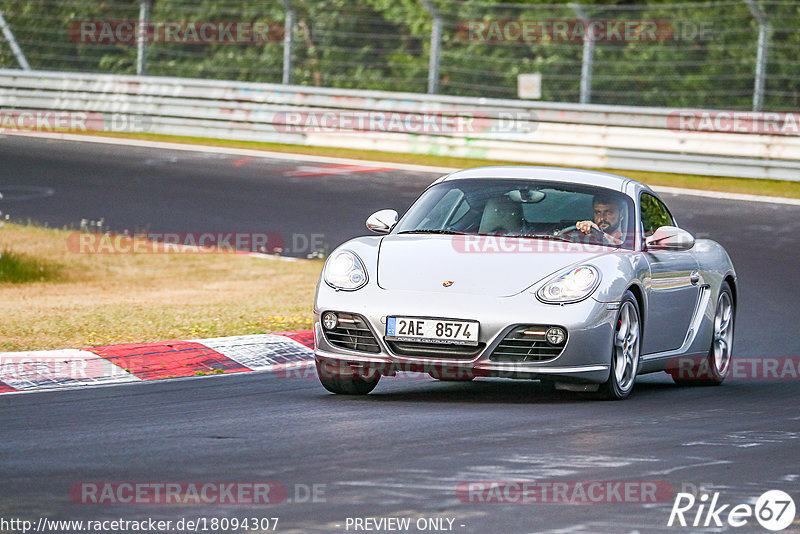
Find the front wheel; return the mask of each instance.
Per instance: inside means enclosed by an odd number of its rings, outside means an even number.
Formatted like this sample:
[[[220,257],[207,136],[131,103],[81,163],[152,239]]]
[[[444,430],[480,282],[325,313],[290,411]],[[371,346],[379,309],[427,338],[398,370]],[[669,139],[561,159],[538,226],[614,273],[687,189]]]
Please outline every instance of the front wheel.
[[[601,398],[612,400],[621,400],[627,398],[631,393],[639,367],[640,353],[640,338],[641,324],[637,304],[634,296],[630,291],[626,291],[621,301],[619,310],[615,324],[615,329],[613,338],[610,371],[609,379],[601,385],[598,392]]]
[[[380,379],[381,375],[373,369],[366,374],[361,374],[349,365],[333,360],[316,359],[316,365],[318,377],[323,387],[330,392],[338,394],[355,395],[365,395],[371,392],[377,385]]]
[[[698,363],[694,362],[690,369],[681,368],[671,373],[676,384],[684,386],[691,385],[703,386],[714,385],[720,385],[728,375],[731,367],[735,309],[732,292],[728,283],[724,281],[721,286],[716,306],[713,327],[712,343],[707,356]]]

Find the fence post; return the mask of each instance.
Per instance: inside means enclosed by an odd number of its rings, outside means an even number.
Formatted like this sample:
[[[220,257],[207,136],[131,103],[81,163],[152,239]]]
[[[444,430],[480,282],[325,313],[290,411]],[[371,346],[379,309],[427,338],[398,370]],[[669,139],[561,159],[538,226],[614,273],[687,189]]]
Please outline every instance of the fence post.
[[[755,75],[753,102],[753,111],[761,111],[763,106],[764,91],[766,76],[766,68],[768,60],[768,43],[770,27],[769,21],[764,13],[759,7],[754,0],[744,0],[747,6],[759,25],[758,44]]]
[[[149,35],[148,31],[149,27],[150,0],[140,0],[139,21],[139,25],[137,35],[137,53],[136,74],[140,76],[146,74],[147,64],[147,46]]]
[[[581,77],[579,102],[583,104],[590,103],[591,99],[592,76],[594,48],[594,40],[590,33],[589,25],[590,19],[579,4],[575,3],[569,3],[568,6],[573,10],[584,25],[585,29],[583,37],[583,45]]]
[[[296,14],[289,0],[282,0],[286,12],[285,16],[284,33],[283,68],[282,83],[289,86],[292,82],[293,58],[293,32]]]
[[[5,20],[2,10],[0,12],[0,27],[4,36],[17,60],[22,70],[31,70],[26,58],[23,53],[16,40],[11,29]]]
[[[428,79],[428,87],[427,92],[430,94],[438,94],[440,55],[442,31],[442,18],[440,13],[430,0],[421,0],[424,6],[433,18],[433,23],[431,35],[429,68]]]

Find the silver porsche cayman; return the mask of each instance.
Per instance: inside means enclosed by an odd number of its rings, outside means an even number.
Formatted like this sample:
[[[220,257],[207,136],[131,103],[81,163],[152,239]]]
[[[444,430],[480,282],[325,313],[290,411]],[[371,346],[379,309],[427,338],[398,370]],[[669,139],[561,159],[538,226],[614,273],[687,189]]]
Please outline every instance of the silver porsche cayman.
[[[314,307],[315,360],[320,381],[328,391],[343,394],[367,394],[375,388],[381,377],[411,372],[441,380],[471,380],[478,376],[538,380],[557,389],[591,392],[595,396],[611,399],[628,398],[638,374],[667,371],[678,384],[720,384],[730,371],[737,295],[737,276],[727,252],[716,241],[695,238],[680,227],[663,201],[648,186],[623,176],[585,170],[526,166],[502,166],[463,170],[441,177],[428,187],[400,219],[394,210],[380,210],[367,219],[367,228],[382,235],[352,239],[334,250],[328,258],[318,283]]]

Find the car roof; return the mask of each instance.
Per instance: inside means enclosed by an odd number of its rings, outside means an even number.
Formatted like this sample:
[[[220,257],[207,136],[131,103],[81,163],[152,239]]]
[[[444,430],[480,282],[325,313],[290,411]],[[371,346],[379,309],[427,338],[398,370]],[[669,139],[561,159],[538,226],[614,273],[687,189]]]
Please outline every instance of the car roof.
[[[441,178],[440,181],[447,181],[463,179],[526,179],[570,183],[576,183],[602,187],[624,192],[626,184],[633,182],[648,189],[645,185],[623,176],[603,172],[572,168],[517,165],[508,166],[487,166],[456,171]]]

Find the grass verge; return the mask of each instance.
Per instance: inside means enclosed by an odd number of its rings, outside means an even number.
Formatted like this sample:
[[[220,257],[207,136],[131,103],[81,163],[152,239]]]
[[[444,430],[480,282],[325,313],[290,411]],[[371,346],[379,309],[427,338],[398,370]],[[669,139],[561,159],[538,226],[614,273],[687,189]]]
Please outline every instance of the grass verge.
[[[9,249],[3,249],[0,253],[0,284],[19,284],[33,282],[41,282],[56,281],[60,279],[62,268],[60,264],[50,261],[46,261],[36,257],[25,254],[18,253]]]
[[[6,223],[0,233],[0,241],[5,249],[1,266],[10,265],[10,278],[0,282],[0,351],[12,351],[86,347],[96,345],[267,333],[281,330],[310,328],[315,285],[322,266],[321,260],[286,262],[232,254],[171,253],[167,254],[78,254],[68,251],[66,244],[70,231]]]
[[[313,155],[445,167],[465,168],[489,165],[521,164],[518,162],[453,157],[424,154],[410,154],[338,148],[314,147],[268,143],[153,134],[103,133],[96,136],[142,139],[156,141],[262,150],[275,152]],[[591,169],[621,174],[652,186],[662,186],[794,198],[800,198],[800,182],[729,177],[721,177],[642,171],[603,169]]]

